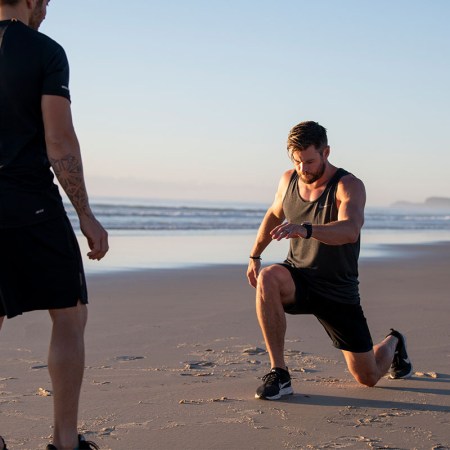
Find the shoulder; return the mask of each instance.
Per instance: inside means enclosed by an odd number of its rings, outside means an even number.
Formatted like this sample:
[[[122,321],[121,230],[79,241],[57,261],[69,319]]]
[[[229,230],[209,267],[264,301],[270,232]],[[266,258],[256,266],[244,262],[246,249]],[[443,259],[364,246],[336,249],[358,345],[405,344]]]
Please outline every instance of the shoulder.
[[[289,182],[293,176],[295,172],[295,170],[294,169],[290,169],[283,173],[281,180],[284,180],[288,182],[289,184]]]
[[[287,189],[290,182],[292,178],[295,173],[295,169],[292,169],[285,172],[284,172],[280,179],[279,183],[278,190],[284,193]]]
[[[365,187],[363,182],[358,178],[351,173],[347,173],[339,180],[337,188],[337,197],[345,197],[349,196],[360,195],[365,196]]]
[[[45,52],[49,58],[58,58],[67,61],[66,53],[63,47],[57,42],[51,38],[44,34],[37,32],[39,40]]]
[[[338,186],[352,188],[352,187],[356,188],[360,187],[364,187],[364,183],[361,180],[351,173],[347,172],[346,174],[341,177],[338,183]]]
[[[35,50],[39,49],[39,51],[47,54],[51,56],[57,54],[65,56],[65,52],[62,46],[57,42],[48,36],[25,25],[21,24],[19,31],[21,34],[23,39],[27,39],[28,41],[27,45],[32,46]]]
[[[21,34],[25,38],[32,40],[40,44],[45,44],[55,46],[59,46],[59,44],[51,38],[43,33],[39,31],[33,29],[21,22],[17,20],[16,25],[13,29],[17,33]]]
[[[277,190],[276,196],[275,198],[281,208],[281,206],[283,201],[286,194],[287,193],[290,182],[296,171],[292,169],[285,172],[284,172],[280,179]]]

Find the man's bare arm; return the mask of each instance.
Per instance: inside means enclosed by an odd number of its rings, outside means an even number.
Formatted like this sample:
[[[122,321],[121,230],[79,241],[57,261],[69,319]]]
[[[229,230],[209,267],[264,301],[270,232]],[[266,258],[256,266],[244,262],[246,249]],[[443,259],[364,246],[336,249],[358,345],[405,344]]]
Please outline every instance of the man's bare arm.
[[[251,256],[260,256],[266,248],[272,241],[271,231],[277,226],[281,224],[284,220],[283,203],[284,196],[291,176],[293,171],[291,170],[282,175],[276,194],[274,201],[267,211],[259,227],[255,241],[251,251]],[[258,274],[261,266],[260,260],[250,259],[247,274],[249,282],[253,287],[256,287]]]
[[[364,209],[366,197],[364,184],[352,174],[342,178],[338,185],[336,196],[338,204],[338,217],[337,221],[321,225],[317,224],[313,224],[313,229],[312,238],[329,245],[341,245],[356,242],[359,236],[362,227],[364,223]],[[272,238],[278,240],[285,238],[306,238],[306,229],[299,224],[284,223],[275,228],[272,232]]]
[[[44,95],[41,102],[48,159],[59,182],[75,209],[80,221],[80,227],[87,240],[91,250],[87,255],[92,259],[101,259],[106,253],[108,249],[107,233],[96,219],[90,208],[84,177],[80,147],[73,125],[69,100],[59,96]]]
[[[62,97],[46,95],[42,99],[42,109],[45,128],[45,136],[46,140],[48,157],[54,172],[61,186],[64,190],[79,216],[84,215],[88,216],[92,215],[89,205],[88,197],[84,181],[83,170],[79,143],[73,127],[69,101]]]
[[[363,182],[352,175],[343,178],[338,185],[336,197],[338,204],[338,220],[324,225],[314,225],[313,230],[313,237],[322,242],[331,245],[340,245],[349,243],[353,243],[357,241],[364,223],[364,211],[366,196]]]

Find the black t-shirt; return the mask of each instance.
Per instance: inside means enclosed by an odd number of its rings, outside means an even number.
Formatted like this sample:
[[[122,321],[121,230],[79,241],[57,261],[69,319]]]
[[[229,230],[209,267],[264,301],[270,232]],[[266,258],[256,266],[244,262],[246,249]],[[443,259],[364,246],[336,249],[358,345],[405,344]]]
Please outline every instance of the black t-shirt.
[[[0,21],[0,205],[0,228],[21,226],[40,222],[65,213],[61,198],[54,182],[47,155],[41,105],[42,95],[56,95],[71,99],[68,86],[69,76],[68,62],[63,48],[50,38],[15,20]]]

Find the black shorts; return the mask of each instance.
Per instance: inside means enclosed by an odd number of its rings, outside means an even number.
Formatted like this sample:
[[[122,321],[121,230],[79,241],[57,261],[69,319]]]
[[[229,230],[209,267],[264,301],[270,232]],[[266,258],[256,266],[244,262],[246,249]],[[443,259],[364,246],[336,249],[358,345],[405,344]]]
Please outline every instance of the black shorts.
[[[280,264],[289,270],[295,285],[296,289],[295,299],[294,303],[285,306],[284,311],[289,314],[310,314],[315,315],[331,339],[336,348],[356,353],[363,353],[372,350],[373,344],[369,329],[360,304],[348,304],[331,300],[311,291],[307,280],[300,269],[295,268],[287,264]]]
[[[37,224],[15,228],[0,229],[0,317],[6,316],[10,318],[28,311],[56,309],[76,306],[78,302],[87,303],[87,294],[85,278],[78,242],[68,219],[66,215]]]

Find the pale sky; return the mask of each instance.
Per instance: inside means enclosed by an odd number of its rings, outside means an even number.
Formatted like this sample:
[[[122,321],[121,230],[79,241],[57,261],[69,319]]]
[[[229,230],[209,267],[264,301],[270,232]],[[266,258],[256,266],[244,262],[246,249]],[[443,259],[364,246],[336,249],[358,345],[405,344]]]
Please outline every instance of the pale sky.
[[[397,200],[421,201],[430,196],[450,196],[450,148],[447,137],[450,127],[450,0],[382,0],[299,0],[295,1],[235,0],[132,0],[51,0],[46,19],[40,30],[63,45],[70,60],[72,105],[75,126],[82,146],[87,182],[91,196],[103,195],[132,197],[271,202],[282,173],[292,167],[286,153],[286,138],[291,127],[303,120],[316,120],[327,128],[331,150],[330,161],[362,178],[366,186],[369,206],[387,205]]]

